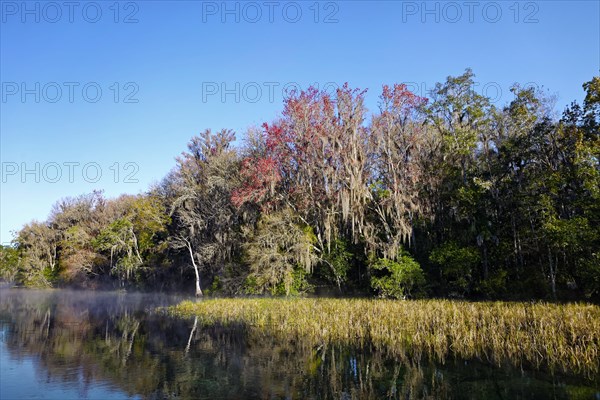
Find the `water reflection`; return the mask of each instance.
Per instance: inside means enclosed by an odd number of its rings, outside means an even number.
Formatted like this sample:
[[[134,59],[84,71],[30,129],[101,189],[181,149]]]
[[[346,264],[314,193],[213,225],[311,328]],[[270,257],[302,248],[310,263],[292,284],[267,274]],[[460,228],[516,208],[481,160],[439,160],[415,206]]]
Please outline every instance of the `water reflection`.
[[[162,295],[6,290],[0,291],[1,398],[61,398],[117,399],[126,398],[157,399],[306,399],[432,399],[445,398],[468,399],[528,399],[599,398],[595,383],[572,377],[553,377],[542,373],[516,370],[509,366],[497,368],[475,361],[448,360],[444,365],[406,360],[395,360],[366,348],[344,348],[323,344],[315,346],[293,341],[282,342],[265,333],[243,327],[199,326],[197,321],[175,319],[152,311],[155,307],[172,304],[179,299]]]

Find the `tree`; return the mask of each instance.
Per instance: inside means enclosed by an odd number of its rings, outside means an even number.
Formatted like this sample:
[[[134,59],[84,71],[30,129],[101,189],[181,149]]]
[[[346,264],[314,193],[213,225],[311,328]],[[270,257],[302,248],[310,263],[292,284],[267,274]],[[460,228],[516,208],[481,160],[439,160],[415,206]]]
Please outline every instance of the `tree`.
[[[110,251],[110,271],[119,277],[121,285],[130,280],[134,271],[143,264],[143,260],[140,254],[138,243],[134,231],[132,222],[125,218],[120,218],[111,223],[107,228],[103,229],[95,240],[95,246],[98,251]]]
[[[242,186],[235,194],[235,201],[238,205],[253,201],[258,203],[265,212],[291,207],[304,223],[313,227],[317,238],[317,247],[322,254],[330,242],[341,233],[346,234],[354,241],[359,241],[363,231],[368,199],[368,133],[363,124],[365,111],[364,104],[364,92],[345,85],[336,92],[335,100],[328,94],[311,87],[306,91],[291,94],[285,101],[282,117],[273,123],[263,125],[264,133],[263,146],[244,162],[244,166],[252,165]]]
[[[546,91],[512,86],[513,100],[501,107],[492,106],[490,99],[475,92],[474,73],[468,68],[461,76],[450,76],[436,85],[428,99],[416,95],[400,84],[383,86],[378,110],[368,119],[365,104],[366,91],[343,86],[333,94],[313,88],[288,94],[278,119],[247,131],[244,146],[235,149],[233,131],[206,131],[192,138],[173,170],[146,194],[105,199],[100,191],[57,201],[46,221],[29,223],[17,235],[13,248],[2,248],[3,276],[28,285],[77,284],[91,286],[116,274],[120,284],[179,285],[193,279],[197,296],[205,287],[236,295],[245,289],[259,293],[291,294],[307,290],[314,278],[343,290],[349,288],[398,297],[412,294],[422,283],[420,265],[427,275],[427,289],[435,295],[478,298],[519,298],[600,299],[600,76],[583,84],[586,94],[583,104],[572,103],[560,118],[554,111],[554,99]]]
[[[440,275],[443,281],[446,286],[447,294],[453,297],[465,297],[469,292],[471,288],[473,271],[480,262],[480,255],[476,248],[470,247],[461,247],[455,242],[451,241],[444,244],[433,251],[430,256],[430,261],[439,267]]]
[[[57,232],[44,223],[36,222],[32,222],[25,225],[18,234],[15,241],[19,250],[22,255],[22,266],[17,275],[17,282],[30,286],[50,286],[57,276],[58,270],[58,255],[59,237]]]
[[[141,273],[150,269],[149,263],[152,256],[161,249],[166,235],[168,219],[163,205],[156,196],[148,194],[139,196],[124,195],[115,199],[103,201],[102,207],[96,207],[91,211],[93,216],[97,216],[102,225],[97,233],[86,224],[75,225],[64,232],[61,253],[65,263],[78,263],[79,269],[88,274],[96,274],[94,264],[102,273],[106,264],[110,274],[117,275],[121,286],[143,279]],[[89,241],[91,250],[86,246]]]
[[[315,237],[310,227],[300,225],[298,216],[289,208],[277,212],[263,216],[257,225],[256,231],[249,234],[250,238],[244,248],[246,260],[250,266],[249,283],[249,291],[261,293],[267,289],[271,294],[295,294],[306,286],[304,275],[310,273],[318,260],[314,253],[314,247]]]
[[[176,249],[184,249],[188,255],[194,270],[196,296],[202,296],[201,283],[201,273],[210,268],[210,272],[217,274],[222,272],[225,262],[230,259],[237,245],[235,227],[237,218],[236,209],[231,202],[232,192],[237,185],[239,168],[237,154],[231,147],[235,137],[232,131],[222,130],[215,134],[208,129],[198,137],[194,137],[188,145],[188,151],[178,158],[178,167],[175,186],[176,193],[170,212],[173,222],[171,238],[171,246]]]
[[[370,266],[373,275],[371,277],[371,287],[378,292],[381,297],[403,298],[412,297],[413,291],[418,290],[425,284],[425,278],[422,270],[419,264],[404,250],[400,250],[398,256],[393,260],[385,258],[380,258],[372,262]]]
[[[56,233],[59,239],[59,262],[61,278],[67,282],[81,281],[97,273],[103,262],[102,257],[94,250],[93,241],[96,236],[110,221],[109,217],[105,211],[106,201],[100,191],[93,192],[75,197],[66,197],[55,203],[48,219],[48,224]]]
[[[19,253],[16,247],[10,246],[0,245],[0,279],[10,282],[14,281],[17,275],[19,268],[20,260]]]
[[[442,136],[446,154],[446,162],[451,166],[458,167],[463,184],[467,181],[467,171],[473,158],[479,140],[485,152],[489,147],[488,138],[486,134],[489,123],[489,111],[490,103],[488,98],[478,94],[475,90],[474,75],[471,69],[467,69],[464,74],[457,77],[449,76],[444,84],[438,83],[432,91],[433,102],[429,108],[430,120]]]
[[[413,232],[413,223],[422,211],[418,183],[422,178],[422,171],[419,160],[423,129],[423,108],[428,100],[418,96],[409,91],[405,85],[395,85],[391,88],[386,85],[383,89],[380,106],[380,114],[374,116],[370,131],[374,155],[373,182],[372,187],[373,208],[377,217],[373,222],[374,226],[370,230],[382,234],[369,238],[372,242],[370,246],[374,250],[383,245],[380,249],[385,257],[395,258],[401,248],[401,244],[410,242]]]
[[[62,234],[62,239],[60,243],[60,263],[63,275],[69,283],[84,280],[86,276],[97,274],[96,267],[101,266],[103,261],[94,247],[94,239],[82,225],[75,225],[66,229]]]
[[[351,267],[352,253],[348,249],[348,245],[347,241],[341,238],[337,238],[330,245],[325,253],[320,260],[325,267],[322,270],[322,275],[329,281],[336,284],[337,287],[340,292],[342,291],[342,284],[346,282],[348,278],[348,273]]]

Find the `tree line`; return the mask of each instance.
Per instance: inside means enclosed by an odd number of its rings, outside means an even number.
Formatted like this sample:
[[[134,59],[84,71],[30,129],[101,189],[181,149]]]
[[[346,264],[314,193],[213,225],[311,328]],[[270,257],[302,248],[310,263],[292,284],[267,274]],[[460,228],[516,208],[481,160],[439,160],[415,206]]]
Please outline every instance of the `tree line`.
[[[190,291],[228,295],[254,294],[291,295],[314,292],[318,293],[411,298],[424,296],[485,299],[600,299],[600,76],[582,85],[586,93],[583,104],[573,103],[558,117],[551,96],[533,88],[512,87],[513,100],[500,108],[474,90],[474,74],[469,70],[435,85],[428,98],[415,95],[403,84],[382,87],[378,111],[370,115],[364,104],[366,91],[344,86],[333,95],[315,88],[288,94],[280,117],[257,128],[249,128],[239,143],[232,130],[206,131],[192,138],[171,172],[143,195],[126,195],[110,200],[98,192],[58,201],[46,221],[26,224],[16,235],[11,246],[2,247],[0,271],[4,279],[28,286],[74,285],[89,288],[111,286]]]

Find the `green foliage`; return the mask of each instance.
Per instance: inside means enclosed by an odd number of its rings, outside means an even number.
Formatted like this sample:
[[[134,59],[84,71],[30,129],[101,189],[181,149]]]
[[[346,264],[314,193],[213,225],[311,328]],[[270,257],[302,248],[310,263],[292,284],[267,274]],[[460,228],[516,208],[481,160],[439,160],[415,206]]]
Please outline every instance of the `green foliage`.
[[[381,258],[374,260],[370,265],[373,275],[371,278],[371,287],[383,297],[402,298],[410,297],[418,292],[422,288],[425,283],[425,278],[422,270],[419,264],[405,251],[401,251],[396,260]],[[377,276],[382,274],[383,272],[383,276]]]
[[[501,298],[507,291],[508,271],[501,269],[497,269],[486,279],[480,281],[477,286],[477,291],[485,298]]]
[[[209,295],[213,295],[217,294],[222,291],[223,287],[221,280],[221,278],[217,276],[216,278],[215,276],[209,288],[204,291],[204,294]]]
[[[332,242],[322,258],[323,262],[323,267],[321,273],[330,283],[335,283],[340,290],[342,285],[347,280],[347,276],[351,266],[352,253],[348,249],[347,243],[344,239],[338,238]]]
[[[250,275],[247,275],[243,285],[243,291],[245,294],[252,295],[259,295],[263,293],[264,289],[258,282],[257,277],[254,275],[248,274]]]
[[[147,196],[143,197],[139,197],[134,200],[128,213],[128,217],[132,224],[134,230],[137,234],[137,240],[140,252],[146,254],[152,252],[157,245],[157,240],[167,232],[167,226],[170,221],[169,217],[166,213],[163,206],[158,198],[154,196]]]
[[[126,281],[134,281],[137,276],[137,269],[142,266],[143,262],[139,252],[138,243],[133,228],[132,222],[124,218],[122,218],[113,222],[99,234],[93,242],[94,246],[97,250],[107,252],[110,260],[110,266],[111,274],[118,276],[122,284]]]
[[[598,232],[591,227],[588,220],[583,217],[576,217],[566,220],[558,219],[554,216],[550,216],[543,224],[543,229],[545,234],[553,247],[567,249],[574,253],[578,253],[584,250],[588,243],[598,240]]]
[[[255,232],[251,233],[251,238],[245,247],[247,261],[250,267],[250,277],[246,285],[251,293],[260,293],[267,291],[274,295],[282,294],[291,295],[309,289],[305,281],[305,274],[311,273],[313,265],[317,262],[313,247],[315,237],[311,230],[298,224],[296,214],[291,210],[287,209],[270,215],[264,215],[258,223]],[[300,274],[299,270],[305,270],[304,274]]]
[[[600,294],[600,252],[591,253],[591,256],[579,261],[576,272],[579,283],[586,298],[598,297]]]
[[[308,281],[309,274],[303,268],[294,268],[290,273],[288,279],[280,282],[273,286],[266,288],[264,287],[264,283],[255,275],[249,274],[244,283],[244,293],[250,295],[260,295],[265,293],[265,289],[271,296],[297,296],[311,292],[315,289]]]
[[[154,196],[142,197],[122,198],[126,209],[122,217],[114,220],[103,229],[99,233],[91,242],[94,249],[104,254],[109,261],[111,273],[118,276],[120,280],[129,281],[139,281],[142,277],[141,273],[147,259],[160,247],[160,237],[166,233],[166,225],[169,220],[160,203]]]
[[[18,272],[20,261],[19,253],[17,249],[12,246],[8,246],[0,245],[0,279],[2,279],[10,282],[14,280]]]
[[[271,295],[278,296],[296,296],[310,292],[314,289],[312,285],[308,282],[307,278],[309,275],[305,269],[301,268],[295,268],[291,274],[291,282],[281,282],[271,291]]]
[[[59,270],[55,268],[55,269],[49,268],[51,267],[47,267],[42,270],[43,280],[38,284],[33,284],[30,286],[49,286],[47,285],[53,286],[56,284],[59,278]]]
[[[446,243],[432,251],[429,258],[431,262],[435,264],[439,267],[442,278],[446,284],[448,294],[452,296],[464,297],[469,292],[472,281],[472,276],[473,272],[481,260],[479,252],[476,248],[470,247],[461,247],[456,242],[452,241]]]
[[[540,90],[513,86],[514,99],[502,108],[491,105],[490,99],[474,90],[475,76],[469,68],[463,74],[449,77],[435,86],[428,101],[410,92],[405,85],[384,86],[379,113],[366,120],[363,92],[345,87],[334,96],[313,89],[287,98],[281,118],[248,135],[248,145],[242,149],[234,149],[235,133],[226,129],[213,133],[208,129],[191,140],[173,172],[147,194],[106,199],[98,192],[58,201],[47,221],[28,223],[17,235],[14,250],[3,249],[0,276],[26,285],[47,286],[65,283],[86,285],[92,281],[118,280],[120,285],[177,286],[194,281],[200,294],[203,278],[213,279],[213,290],[229,294],[249,293],[294,294],[310,290],[309,282],[323,281],[339,290],[374,290],[387,297],[414,295],[423,282],[421,269],[406,253],[396,254],[405,245],[427,272],[427,289],[439,296],[482,298],[550,298],[600,300],[600,77],[594,77],[583,85],[587,95],[581,105],[574,103],[556,120],[552,98]],[[376,254],[381,259],[366,261],[367,254]]]
[[[129,233],[130,233],[133,227],[131,222],[124,218],[120,218],[110,224],[100,232],[98,236],[93,241],[94,248],[100,251],[110,251],[111,249],[115,250],[127,245],[131,240]]]
[[[369,188],[372,194],[375,199],[385,199],[390,197],[390,190],[385,188],[384,184],[381,180],[377,180],[377,181],[369,185]]]
[[[455,77],[448,77],[444,84],[438,83],[433,90],[434,101],[430,108],[431,119],[442,135],[442,139],[448,153],[454,160],[457,166],[461,168],[464,176],[467,161],[477,144],[479,130],[489,123],[489,109],[490,103],[489,99],[477,93],[474,89],[474,73],[468,68],[463,75]]]
[[[59,233],[52,229],[48,224],[36,222],[32,222],[24,226],[15,239],[15,243],[21,257],[20,267],[15,276],[15,281],[20,284],[27,286],[42,287],[47,287],[52,286],[59,270],[58,261],[58,257]]]

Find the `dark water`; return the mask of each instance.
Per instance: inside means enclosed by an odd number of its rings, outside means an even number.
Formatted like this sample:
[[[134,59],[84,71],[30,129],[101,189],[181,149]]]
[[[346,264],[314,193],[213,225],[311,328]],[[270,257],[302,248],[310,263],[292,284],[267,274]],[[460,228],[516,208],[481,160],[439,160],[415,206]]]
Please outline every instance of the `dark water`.
[[[0,399],[43,398],[66,399],[388,399],[454,398],[460,399],[600,399],[600,391],[595,383],[579,377],[554,376],[541,372],[524,371],[508,366],[497,368],[480,361],[448,360],[440,366],[427,361],[395,360],[367,349],[345,348],[323,345],[315,348],[302,343],[283,342],[263,333],[238,327],[194,327],[194,320],[179,320],[152,311],[155,307],[173,304],[180,299],[161,295],[153,295],[59,291],[39,291],[0,289]]]

